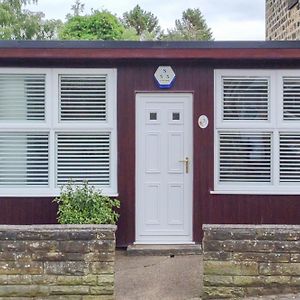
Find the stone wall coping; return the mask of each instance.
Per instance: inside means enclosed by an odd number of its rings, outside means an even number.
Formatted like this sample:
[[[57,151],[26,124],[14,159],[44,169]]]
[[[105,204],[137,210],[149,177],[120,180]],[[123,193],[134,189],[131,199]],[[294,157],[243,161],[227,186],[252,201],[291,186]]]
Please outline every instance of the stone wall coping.
[[[300,232],[300,225],[289,225],[265,224],[261,225],[245,224],[203,224],[202,228],[203,230],[207,230],[211,229],[216,230],[221,229],[219,230],[226,229],[272,229],[276,229],[295,230],[299,230]]]
[[[102,224],[46,224],[38,225],[34,224],[36,225],[0,225],[0,231],[53,231],[70,231],[74,230],[79,231],[83,231],[87,230],[92,231],[98,230],[96,231],[111,231],[115,232],[118,226],[114,225]]]

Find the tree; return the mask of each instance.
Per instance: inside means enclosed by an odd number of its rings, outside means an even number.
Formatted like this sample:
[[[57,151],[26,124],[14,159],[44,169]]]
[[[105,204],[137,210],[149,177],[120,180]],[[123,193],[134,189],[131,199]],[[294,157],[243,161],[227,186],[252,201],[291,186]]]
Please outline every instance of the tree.
[[[37,3],[37,0],[0,0],[0,39],[20,39],[24,40],[39,39],[49,39],[56,38],[58,29],[62,22],[58,20],[44,20],[44,14],[41,12],[32,12],[28,10],[24,9],[24,5],[32,3]]]
[[[36,39],[41,40],[47,40],[58,39],[58,33],[63,25],[63,23],[61,20],[57,19],[51,19],[49,20],[41,20],[40,23],[40,29]]]
[[[181,20],[177,19],[175,22],[175,28],[167,31],[169,32],[162,38],[165,40],[213,40],[213,36],[211,30],[208,26],[200,10],[198,9],[188,9],[183,11]]]
[[[152,39],[150,40],[156,39],[160,36],[162,32],[159,23],[158,18],[152,13],[144,10],[137,4],[132,10],[123,14],[123,18],[121,20],[125,28],[129,30],[135,29],[136,35],[141,39]]]
[[[76,16],[80,15],[80,12],[81,14],[84,10],[85,4],[81,3],[81,1],[80,0],[76,0],[74,4],[73,6],[72,4],[71,10],[73,11],[73,15]]]
[[[121,39],[124,29],[118,18],[106,10],[98,11],[100,10],[93,10],[92,14],[83,16],[79,15],[69,16],[67,21],[62,28],[59,34],[60,39],[67,40],[116,40]]]

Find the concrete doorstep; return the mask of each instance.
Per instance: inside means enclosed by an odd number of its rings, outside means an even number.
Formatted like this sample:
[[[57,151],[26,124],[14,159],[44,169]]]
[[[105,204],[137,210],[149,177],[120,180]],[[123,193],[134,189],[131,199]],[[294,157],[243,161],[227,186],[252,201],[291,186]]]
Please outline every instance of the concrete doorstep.
[[[115,279],[115,284],[116,300],[157,300],[162,299],[171,300],[200,299],[202,287],[202,255],[174,255],[174,251],[171,255],[151,255],[143,256],[139,251],[137,255],[129,254],[125,251],[116,251]]]
[[[200,244],[172,245],[173,244],[167,245],[163,245],[143,244],[132,244],[134,245],[129,245],[127,249],[127,254],[135,256],[139,255],[146,256],[168,256],[189,255],[201,255],[202,253],[202,248]]]

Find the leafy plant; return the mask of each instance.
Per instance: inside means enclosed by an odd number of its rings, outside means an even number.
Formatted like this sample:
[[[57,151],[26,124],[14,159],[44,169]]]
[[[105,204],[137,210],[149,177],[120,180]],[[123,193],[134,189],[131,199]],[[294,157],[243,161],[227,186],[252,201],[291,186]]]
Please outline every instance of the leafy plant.
[[[118,219],[119,215],[115,210],[115,209],[120,207],[120,201],[116,199],[112,199],[107,196],[102,195],[100,191],[96,190],[94,186],[89,186],[88,182],[84,182],[82,186],[75,186],[70,182],[62,188],[61,195],[53,200],[54,202],[58,203],[58,222],[61,224],[115,224]]]
[[[62,26],[59,34],[59,38],[63,40],[119,40],[122,36],[124,29],[123,25],[120,22],[117,17],[108,11],[104,10],[101,11],[95,10],[91,12],[93,14],[83,16],[79,15],[70,16],[66,23]]]

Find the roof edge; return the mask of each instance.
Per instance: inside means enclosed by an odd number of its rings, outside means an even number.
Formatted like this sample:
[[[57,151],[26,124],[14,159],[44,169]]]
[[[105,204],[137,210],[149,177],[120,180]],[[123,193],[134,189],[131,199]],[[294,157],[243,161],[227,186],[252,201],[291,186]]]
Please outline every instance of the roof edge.
[[[300,49],[300,41],[63,41],[53,40],[49,41],[33,40],[0,40],[0,48],[5,49],[5,48],[14,49]]]

